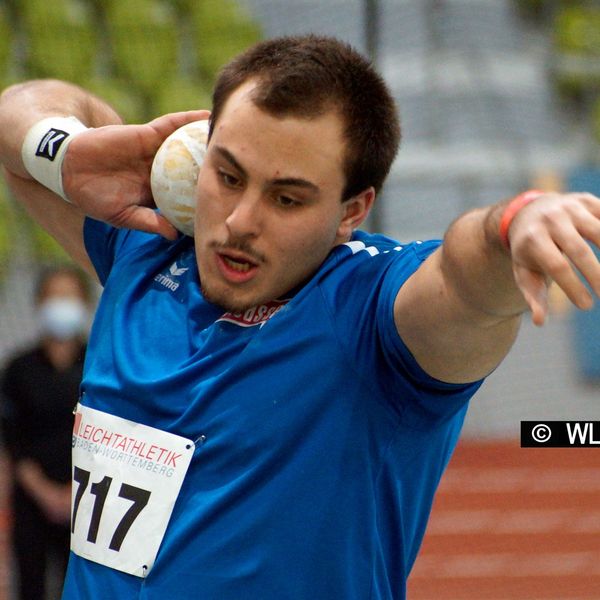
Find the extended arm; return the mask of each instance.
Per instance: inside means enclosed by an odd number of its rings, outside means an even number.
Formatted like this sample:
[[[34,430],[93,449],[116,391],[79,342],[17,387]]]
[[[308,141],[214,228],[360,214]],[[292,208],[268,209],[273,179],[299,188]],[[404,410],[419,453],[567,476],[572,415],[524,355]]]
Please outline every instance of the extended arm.
[[[443,244],[402,287],[395,301],[395,320],[398,331],[419,363],[430,375],[448,382],[468,382],[489,374],[508,352],[517,334],[521,314],[530,308],[535,325],[542,325],[547,315],[547,287],[554,280],[578,308],[586,309],[592,306],[592,296],[579,277],[577,272],[588,282],[595,294],[600,294],[600,265],[587,241],[600,245],[600,200],[588,194],[544,194],[523,208],[514,219],[509,229],[510,249],[503,246],[499,237],[499,225],[506,203],[472,211],[457,219],[447,231]]]
[[[107,104],[78,86],[55,80],[39,80],[13,86],[4,91],[0,97],[0,160],[4,166],[7,180],[15,195],[25,206],[29,213],[85,267],[89,266],[82,239],[82,225],[85,214],[120,227],[129,227],[157,233],[170,238],[176,237],[176,231],[166,220],[151,209],[153,202],[150,190],[150,170],[153,158],[162,141],[176,129],[191,121],[208,118],[208,111],[192,111],[166,115],[143,125],[122,125],[119,117]],[[74,136],[66,152],[62,169],[63,188],[72,205],[66,202],[33,179],[24,166],[21,156],[23,142],[29,129],[40,120],[48,117],[73,115],[89,129]]]

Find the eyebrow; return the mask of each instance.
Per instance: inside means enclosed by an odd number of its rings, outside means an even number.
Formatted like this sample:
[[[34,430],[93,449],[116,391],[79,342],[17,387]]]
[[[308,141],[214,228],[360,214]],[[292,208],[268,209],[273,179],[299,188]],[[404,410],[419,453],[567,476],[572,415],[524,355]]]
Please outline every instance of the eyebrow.
[[[300,187],[312,190],[314,192],[320,192],[320,188],[314,183],[308,180],[301,178],[288,177],[284,178],[276,178],[268,182],[273,185],[292,186]],[[247,172],[231,152],[222,146],[217,145],[214,150],[218,153],[236,169],[241,174],[245,177],[248,176]]]

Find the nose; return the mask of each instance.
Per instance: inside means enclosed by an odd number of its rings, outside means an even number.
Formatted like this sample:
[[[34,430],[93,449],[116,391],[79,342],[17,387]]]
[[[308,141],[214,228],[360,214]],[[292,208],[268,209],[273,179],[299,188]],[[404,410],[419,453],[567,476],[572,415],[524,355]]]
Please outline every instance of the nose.
[[[225,222],[228,229],[232,237],[241,238],[251,238],[259,235],[262,221],[260,195],[247,190],[238,199],[231,211]]]

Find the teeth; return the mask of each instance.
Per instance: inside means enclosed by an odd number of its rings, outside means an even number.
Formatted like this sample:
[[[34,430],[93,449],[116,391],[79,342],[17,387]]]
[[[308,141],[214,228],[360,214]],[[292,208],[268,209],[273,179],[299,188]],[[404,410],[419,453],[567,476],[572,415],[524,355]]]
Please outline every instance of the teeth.
[[[251,266],[248,262],[239,262],[234,260],[227,257],[223,257],[225,263],[231,268],[236,271],[241,272],[248,272]]]

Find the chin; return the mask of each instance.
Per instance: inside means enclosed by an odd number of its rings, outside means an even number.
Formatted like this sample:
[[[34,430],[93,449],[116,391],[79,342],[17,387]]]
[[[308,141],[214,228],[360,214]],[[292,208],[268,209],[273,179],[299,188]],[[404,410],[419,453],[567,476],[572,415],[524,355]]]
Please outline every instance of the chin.
[[[261,297],[247,298],[236,298],[234,293],[229,290],[218,291],[209,289],[203,286],[202,285],[201,290],[204,297],[210,303],[220,307],[226,312],[237,313],[243,312],[260,304],[269,301]]]

